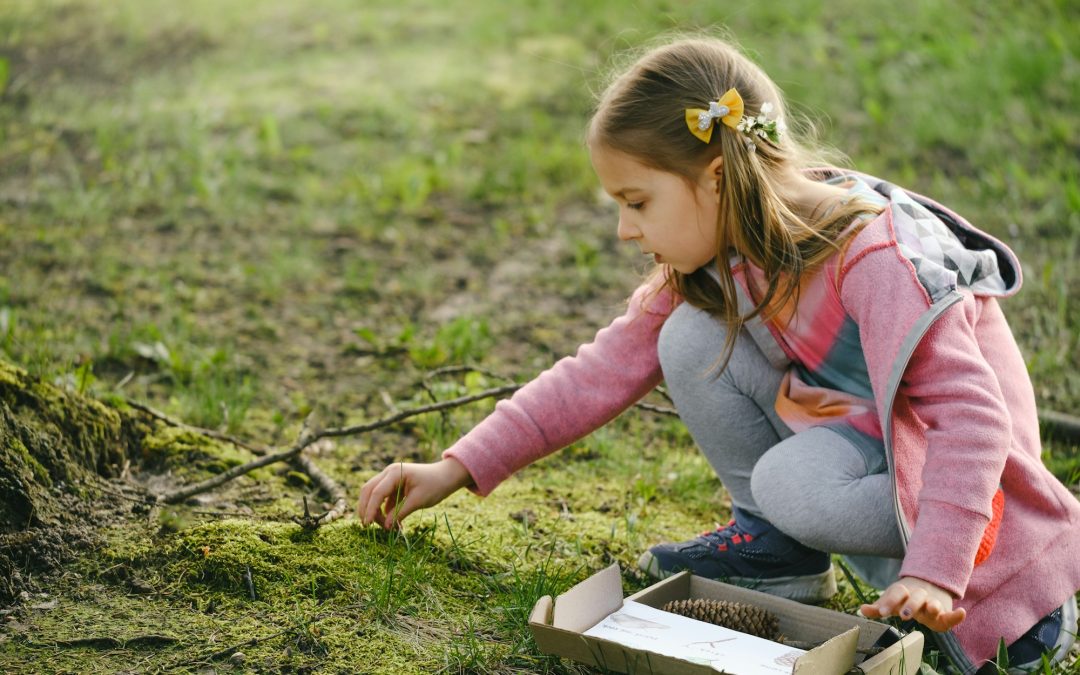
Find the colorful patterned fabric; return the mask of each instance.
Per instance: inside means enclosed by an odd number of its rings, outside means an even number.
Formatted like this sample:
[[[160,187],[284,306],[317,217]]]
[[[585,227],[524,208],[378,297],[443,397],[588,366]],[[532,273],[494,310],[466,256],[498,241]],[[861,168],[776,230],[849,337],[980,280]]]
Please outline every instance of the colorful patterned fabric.
[[[858,328],[841,304],[837,287],[838,271],[842,256],[836,255],[818,270],[805,275],[800,285],[797,304],[792,300],[767,323],[770,332],[793,364],[780,389],[776,402],[776,412],[795,433],[817,426],[828,426],[845,435],[853,434],[879,440],[882,436]],[[887,199],[857,178],[844,177],[830,182],[847,187],[849,199],[858,199],[879,209],[889,204]],[[743,264],[736,267],[736,278],[752,298],[756,295],[751,288],[764,288],[764,273],[751,265]],[[870,212],[859,224],[874,216]]]

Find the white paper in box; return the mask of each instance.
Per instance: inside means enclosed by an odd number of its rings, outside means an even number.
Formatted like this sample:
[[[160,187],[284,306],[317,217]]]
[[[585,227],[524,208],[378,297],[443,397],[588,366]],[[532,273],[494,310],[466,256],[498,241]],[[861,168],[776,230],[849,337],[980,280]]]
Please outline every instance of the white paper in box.
[[[799,656],[789,672],[797,674],[829,675],[848,673],[852,668],[867,675],[913,675],[918,672],[923,646],[923,635],[915,631],[875,655],[865,659],[856,653],[857,648],[870,648],[889,627],[864,618],[796,602],[692,575],[684,572],[659,582],[626,599],[658,609],[668,601],[699,598],[741,602],[759,606],[778,616],[781,634],[791,639],[820,645]],[[587,631],[623,606],[621,578],[618,566],[612,564],[554,599],[546,595],[535,604],[530,619],[530,628],[540,650],[616,672],[664,675],[714,675],[717,671],[708,665],[585,635]]]

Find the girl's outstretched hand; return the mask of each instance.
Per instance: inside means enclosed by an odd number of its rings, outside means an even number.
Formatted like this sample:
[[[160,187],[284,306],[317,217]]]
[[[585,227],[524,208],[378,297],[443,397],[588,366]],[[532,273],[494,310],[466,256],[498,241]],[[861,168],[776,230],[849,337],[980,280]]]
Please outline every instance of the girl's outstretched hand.
[[[453,459],[444,459],[430,464],[395,463],[388,466],[365,483],[361,490],[356,512],[363,525],[375,523],[386,529],[393,527],[413,511],[437,504],[454,492],[472,482],[471,476],[461,463]]]
[[[955,627],[966,617],[966,611],[962,608],[952,609],[953,598],[949,592],[935,585],[921,579],[910,577],[902,577],[888,587],[874,603],[861,605],[860,612],[863,616],[873,619],[897,615],[903,620],[914,619],[935,631],[942,632]]]

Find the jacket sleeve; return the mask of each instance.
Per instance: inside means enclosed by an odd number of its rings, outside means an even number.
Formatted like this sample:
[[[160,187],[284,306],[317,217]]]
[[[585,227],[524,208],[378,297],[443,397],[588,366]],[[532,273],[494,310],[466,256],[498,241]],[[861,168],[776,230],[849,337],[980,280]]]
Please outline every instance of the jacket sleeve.
[[[881,410],[889,373],[897,364],[892,363],[908,330],[930,307],[930,298],[917,279],[913,266],[891,245],[867,253],[843,275],[841,296],[845,309],[857,324],[880,413],[893,416],[895,446],[891,457],[900,500],[912,529],[900,575],[922,578],[961,598],[965,593],[980,543],[992,515],[992,505],[1010,445],[1011,431],[1009,416],[998,379],[981,352],[977,331],[980,305],[969,293],[938,317],[916,347],[901,379],[893,410]],[[921,439],[910,431],[922,429]]]
[[[454,458],[463,464],[472,476],[477,494],[487,495],[500,483],[519,469],[585,436],[608,422],[655,387],[662,380],[657,353],[658,332],[676,303],[668,290],[658,292],[644,284],[633,294],[626,313],[598,332],[593,342],[581,346],[575,356],[562,359],[524,386],[509,399],[499,402],[491,414],[442,454],[444,458]]]

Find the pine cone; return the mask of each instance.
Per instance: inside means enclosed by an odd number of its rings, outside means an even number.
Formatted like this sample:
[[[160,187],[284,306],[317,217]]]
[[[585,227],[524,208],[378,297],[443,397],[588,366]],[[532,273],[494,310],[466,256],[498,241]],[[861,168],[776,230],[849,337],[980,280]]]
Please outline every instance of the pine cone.
[[[773,613],[756,606],[719,600],[698,599],[670,601],[662,607],[663,610],[698,620],[708,622],[741,632],[775,641],[779,636],[779,620]]]

